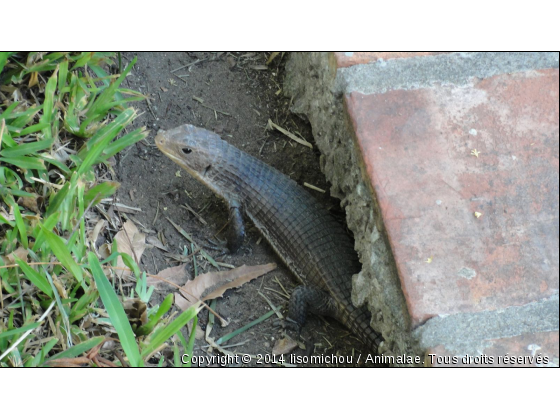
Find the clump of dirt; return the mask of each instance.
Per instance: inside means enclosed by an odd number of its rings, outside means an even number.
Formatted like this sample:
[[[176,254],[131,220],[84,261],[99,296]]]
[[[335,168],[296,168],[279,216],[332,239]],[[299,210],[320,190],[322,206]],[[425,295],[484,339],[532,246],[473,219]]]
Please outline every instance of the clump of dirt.
[[[122,86],[140,91],[149,97],[149,101],[138,103],[139,114],[134,126],[145,126],[151,131],[146,140],[122,152],[115,167],[121,187],[117,197],[119,202],[143,210],[133,216],[141,230],[164,239],[170,254],[181,254],[189,243],[172,225],[168,219],[178,224],[217,261],[235,266],[277,263],[277,269],[235,290],[229,290],[217,302],[216,311],[231,322],[224,329],[216,322],[210,336],[216,339],[245,325],[271,310],[263,295],[279,308],[287,303],[286,290],[289,294],[298,285],[294,278],[255,228],[247,223],[247,236],[241,250],[234,255],[222,254],[223,228],[228,218],[227,207],[212,192],[189,176],[160,152],[154,144],[154,137],[159,129],[167,130],[186,123],[212,130],[237,147],[285,173],[301,185],[306,182],[327,191],[329,186],[320,170],[318,151],[298,144],[279,132],[266,130],[268,119],[314,144],[310,126],[289,112],[290,99],[283,96],[283,58],[279,55],[267,66],[267,53],[125,53],[122,59],[128,64],[136,54],[139,60]],[[355,356],[352,362],[343,365],[364,365],[366,355],[372,353],[336,321],[321,319],[311,315],[302,333],[302,338],[315,345],[315,354]],[[280,330],[273,325],[274,316],[229,341],[230,351],[264,356],[252,360],[248,365],[270,364],[264,355],[269,355],[277,339],[281,337]],[[143,254],[141,268],[152,274],[179,263],[155,246]],[[327,194],[309,190],[313,195],[343,221],[343,214],[338,203]],[[207,355],[208,344],[202,336],[195,344],[195,355]],[[216,269],[198,256],[196,263],[199,273]],[[204,309],[199,315],[199,324],[204,331],[208,322],[208,312]],[[298,348],[292,354],[305,356],[306,350]],[[168,293],[168,289],[159,291],[160,299]],[[183,203],[192,208],[199,218],[185,208]],[[192,278],[195,270],[191,263],[188,267]],[[330,365],[320,359],[315,365]],[[171,353],[165,352],[157,357],[169,357]]]

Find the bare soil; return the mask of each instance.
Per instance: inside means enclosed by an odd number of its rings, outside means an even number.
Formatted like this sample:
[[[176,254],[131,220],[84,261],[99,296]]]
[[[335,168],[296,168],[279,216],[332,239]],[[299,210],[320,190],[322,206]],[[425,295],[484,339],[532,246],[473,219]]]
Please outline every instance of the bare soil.
[[[289,113],[290,100],[282,95],[284,57],[277,56],[266,70],[267,53],[179,53],[123,53],[123,67],[137,55],[139,60],[122,86],[145,93],[151,99],[136,104],[140,115],[134,126],[145,126],[151,131],[146,140],[122,152],[115,167],[120,185],[117,198],[119,202],[143,210],[133,216],[146,233],[163,237],[170,253],[179,254],[189,243],[170,223],[167,218],[182,226],[200,245],[209,246],[205,250],[219,261],[235,266],[277,263],[277,269],[234,290],[229,290],[217,301],[216,311],[231,322],[224,329],[216,322],[210,336],[216,339],[241,327],[265,314],[271,308],[259,292],[266,296],[278,308],[288,303],[279,282],[290,293],[299,284],[255,228],[249,224],[244,246],[234,255],[224,254],[213,245],[224,239],[223,226],[227,223],[228,211],[223,202],[208,189],[190,177],[161,153],[154,144],[154,137],[159,129],[169,129],[187,123],[213,130],[230,143],[285,173],[301,185],[306,182],[328,191],[329,186],[319,168],[319,154],[316,148],[310,149],[294,142],[278,131],[265,131],[268,119],[314,144],[309,124]],[[310,315],[301,337],[315,345],[315,355],[355,356],[353,362],[344,365],[364,365],[364,358],[370,352],[342,326],[335,321]],[[227,344],[243,343],[228,350],[255,355],[269,355],[281,332],[273,323],[274,316],[232,339]],[[142,269],[154,274],[179,263],[154,246],[145,252],[141,261]],[[309,191],[344,223],[344,216],[338,202],[325,193]],[[210,349],[202,336],[195,344],[195,355],[206,355]],[[197,262],[199,273],[216,269],[199,256]],[[208,322],[208,312],[204,309],[199,315],[199,324],[204,332]],[[163,356],[167,366],[172,358],[171,351],[164,351],[152,360],[155,364]],[[187,203],[208,223],[203,224],[181,205]],[[164,288],[157,291],[156,302],[172,290]],[[254,358],[250,366],[270,366],[263,357],[260,364]],[[305,355],[307,351],[298,348],[292,354]],[[194,269],[191,263],[188,267],[192,279]],[[314,363],[325,367],[330,363]],[[359,353],[363,358],[356,362]]]

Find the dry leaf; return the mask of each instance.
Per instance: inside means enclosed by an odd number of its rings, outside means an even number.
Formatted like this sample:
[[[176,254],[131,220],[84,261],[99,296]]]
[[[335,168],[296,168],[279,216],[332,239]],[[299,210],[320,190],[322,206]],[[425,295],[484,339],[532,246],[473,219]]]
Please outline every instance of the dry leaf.
[[[148,323],[147,305],[141,299],[135,298],[133,299],[129,299],[123,302],[123,307],[126,314],[134,330],[140,326]]]
[[[68,294],[66,288],[62,283],[57,276],[53,274],[52,278],[54,286],[55,286],[60,296],[64,299],[68,299]]]
[[[99,220],[96,224],[93,230],[90,232],[89,239],[91,243],[95,244],[99,235],[104,229],[107,225],[107,221],[103,219],[99,219]]]
[[[167,268],[159,272],[157,276],[165,279],[179,286],[183,285],[190,280],[190,276],[187,270],[186,271],[187,264],[183,264],[176,266]],[[157,288],[163,281],[159,279],[151,276],[147,279],[147,286],[154,286]]]
[[[28,83],[28,87],[30,88],[38,84],[38,72],[32,72]]]
[[[168,248],[164,246],[162,242],[155,236],[148,236],[146,239],[146,243],[154,246],[164,251],[169,252]]]
[[[18,204],[20,204],[30,210],[38,214],[39,210],[37,202],[38,196],[34,195],[30,197],[27,196],[18,198]]]
[[[19,258],[24,261],[27,261],[28,250],[22,247],[20,247],[8,255],[4,256],[6,264],[11,265],[16,264],[14,257],[14,254]]]
[[[175,304],[184,311],[199,300],[210,300],[222,296],[226,290],[239,287],[245,283],[267,273],[276,268],[276,264],[271,263],[266,265],[250,266],[245,265],[228,271],[214,272],[209,272],[198,276],[193,280],[185,284],[181,290],[180,293],[184,299],[176,295]]]
[[[188,301],[179,293],[174,293],[174,302],[176,306],[180,309],[184,311],[189,308],[192,304],[192,303]]]
[[[286,336],[281,339],[276,341],[272,351],[272,355],[278,355],[287,354],[294,350],[298,345],[297,341],[292,338],[288,336]]]
[[[98,251],[98,255],[101,259],[105,259],[109,257],[111,254],[109,244],[105,243],[104,243],[99,247]]]
[[[145,249],[145,234],[141,233],[132,221],[128,220],[123,224],[123,229],[116,234],[114,238],[113,245],[116,241],[119,252],[123,252],[129,255],[139,264],[143,253]],[[118,267],[123,267],[124,263],[121,257],[119,256],[116,263]],[[116,270],[115,273],[117,276],[122,277],[126,270]]]

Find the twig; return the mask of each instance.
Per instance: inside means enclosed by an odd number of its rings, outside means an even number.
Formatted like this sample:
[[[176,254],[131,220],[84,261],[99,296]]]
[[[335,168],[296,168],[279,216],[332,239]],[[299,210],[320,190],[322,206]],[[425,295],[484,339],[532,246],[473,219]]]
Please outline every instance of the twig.
[[[324,193],[327,191],[320,188],[306,182],[305,181],[303,185],[311,189],[318,191],[322,193]]]
[[[148,108],[154,119],[158,119],[157,118],[152,108],[150,102],[152,101],[149,99],[148,98],[146,102],[148,106]]]
[[[184,68],[186,68],[196,64],[204,62],[209,60],[209,58],[204,58],[206,59],[199,59],[193,62],[186,65],[184,65],[171,71],[171,73],[173,73]]]
[[[82,220],[90,209],[93,204],[98,197],[99,196],[99,192],[94,198],[95,199],[91,200],[87,207],[80,218],[76,223],[69,237],[70,238],[72,237],[75,231],[76,231]]]
[[[193,99],[198,102],[202,106],[212,110],[216,113],[219,113],[227,116],[231,116],[232,115],[226,112],[222,111],[221,111],[204,104],[202,99],[195,96],[193,96]]]
[[[283,316],[278,309],[264,294],[259,291],[258,294],[265,299],[267,303],[268,303],[272,310],[274,310],[279,319],[283,319],[284,318]]]
[[[159,208],[160,204],[159,199],[157,203],[156,213],[154,219],[152,223],[152,225],[154,225],[158,217],[159,213]]]
[[[186,203],[185,203],[181,205],[192,213],[203,225],[206,225],[207,223],[200,215]]]
[[[30,177],[30,179],[56,189],[62,189],[63,187],[62,185],[54,184],[52,183],[39,178],[34,177]]]
[[[279,295],[281,297],[286,300],[289,300],[289,295],[284,296],[282,293],[274,289],[268,287],[264,287],[265,290],[268,290]]]
[[[1,356],[0,354],[0,360],[1,360],[5,357],[14,349],[30,334],[37,328],[40,326],[36,326],[38,327],[31,329],[27,331],[17,340],[13,343],[11,347],[6,350]],[[53,300],[53,301],[46,311],[43,314],[38,321],[38,323],[41,323],[47,316],[55,305],[56,301]]]
[[[274,280],[280,287],[281,287],[285,294],[285,295],[289,297],[289,293],[287,291],[284,287],[283,285],[277,277],[275,275]]]
[[[276,124],[269,119],[267,127],[269,127],[274,128],[290,138],[291,139],[300,144],[310,148],[313,148],[312,144],[300,138]]]

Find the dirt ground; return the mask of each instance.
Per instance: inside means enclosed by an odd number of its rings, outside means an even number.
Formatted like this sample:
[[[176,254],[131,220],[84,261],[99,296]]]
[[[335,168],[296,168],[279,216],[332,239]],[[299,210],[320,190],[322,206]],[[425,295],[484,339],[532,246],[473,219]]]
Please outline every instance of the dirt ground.
[[[275,306],[282,307],[287,301],[279,282],[289,293],[299,284],[254,227],[247,223],[248,232],[243,247],[234,255],[224,255],[212,244],[224,239],[224,232],[218,232],[227,223],[228,213],[224,203],[205,187],[189,176],[160,152],[154,144],[154,136],[160,128],[166,130],[187,123],[213,130],[230,143],[285,173],[301,185],[306,182],[328,191],[329,187],[319,167],[319,152],[296,143],[277,131],[265,131],[268,119],[314,144],[309,125],[289,112],[290,99],[283,96],[284,58],[277,56],[267,69],[265,64],[269,55],[262,53],[180,53],[123,53],[123,68],[137,55],[138,61],[122,87],[138,90],[150,97],[150,102],[135,103],[140,115],[134,126],[145,126],[151,131],[146,140],[122,152],[117,160],[116,170],[121,187],[118,192],[118,202],[143,210],[133,216],[146,233],[163,237],[170,253],[180,254],[188,241],[169,223],[168,218],[179,224],[218,261],[237,266],[277,262],[277,269],[234,290],[229,290],[217,302],[216,311],[231,322],[224,329],[216,322],[210,336],[216,339],[241,327],[270,311],[270,306],[261,295],[265,295]],[[368,352],[359,341],[337,322],[310,315],[301,337],[315,344],[315,355],[362,355],[360,366]],[[276,315],[230,340],[230,351],[255,355],[269,355],[281,332],[273,325]],[[155,246],[144,253],[141,268],[153,274],[178,263]],[[343,214],[338,203],[327,194],[310,190],[313,195],[343,221]],[[208,345],[203,337],[195,342],[195,355],[207,355]],[[197,261],[199,273],[215,269],[198,256]],[[204,309],[199,315],[199,324],[204,332],[208,322],[208,312]],[[208,223],[203,224],[181,205],[187,203]],[[171,351],[165,351],[153,359],[154,364],[159,357],[171,358]],[[171,290],[163,288],[155,299],[161,299]],[[307,352],[298,348],[292,354],[303,355]],[[260,366],[255,359],[249,365]],[[192,278],[192,264],[187,267]]]

